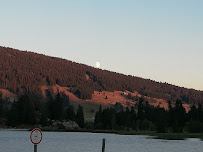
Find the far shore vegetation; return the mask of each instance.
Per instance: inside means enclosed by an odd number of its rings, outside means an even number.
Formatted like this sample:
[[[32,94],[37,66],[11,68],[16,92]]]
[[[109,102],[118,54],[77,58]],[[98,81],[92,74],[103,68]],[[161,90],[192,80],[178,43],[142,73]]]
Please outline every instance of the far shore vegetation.
[[[191,106],[190,111],[186,113],[186,111],[182,104],[181,100],[177,99],[175,103],[168,102],[169,109],[167,110],[158,106],[156,107],[151,106],[144,98],[139,98],[135,105],[135,106],[124,108],[121,104],[117,103],[111,107],[103,109],[100,105],[95,115],[95,122],[85,122],[84,114],[82,105],[75,107],[69,104],[69,98],[64,96],[59,93],[53,98],[46,102],[42,102],[36,101],[27,95],[22,95],[15,101],[13,103],[3,100],[1,92],[0,95],[0,128],[27,128],[40,127],[44,131],[56,131],[79,132],[106,133],[112,133],[122,135],[148,135],[158,139],[162,139],[179,140],[189,138],[199,138],[203,140],[203,109],[201,104]],[[79,127],[70,129],[60,124],[59,126],[54,128],[52,123],[55,121],[69,121],[76,122]]]

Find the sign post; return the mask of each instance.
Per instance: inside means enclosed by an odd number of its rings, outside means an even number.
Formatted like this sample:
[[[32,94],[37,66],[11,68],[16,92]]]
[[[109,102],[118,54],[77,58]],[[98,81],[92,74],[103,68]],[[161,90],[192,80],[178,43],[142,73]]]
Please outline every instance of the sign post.
[[[36,128],[32,130],[30,135],[30,139],[31,141],[34,145],[34,152],[37,152],[37,146],[42,140],[42,133],[40,129]]]
[[[37,152],[37,145],[34,145],[34,152]]]
[[[102,152],[105,152],[105,138],[103,138],[102,147]]]

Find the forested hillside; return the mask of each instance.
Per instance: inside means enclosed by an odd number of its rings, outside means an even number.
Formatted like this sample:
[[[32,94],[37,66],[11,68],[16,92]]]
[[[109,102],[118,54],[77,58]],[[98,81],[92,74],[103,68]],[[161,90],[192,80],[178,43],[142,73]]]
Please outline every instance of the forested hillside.
[[[63,87],[69,87],[71,92],[72,92],[82,99],[91,99],[94,91],[102,91],[127,90],[131,92],[137,91],[140,94],[145,96],[167,100],[169,100],[173,102],[180,98],[184,103],[197,104],[199,103],[203,104],[203,91],[198,91],[193,89],[189,89],[172,85],[165,83],[161,83],[150,80],[128,75],[121,74],[95,68],[82,64],[77,63],[63,59],[52,57],[47,56],[40,54],[24,51],[20,51],[12,48],[0,47],[0,89],[6,89],[18,95],[27,94],[36,99],[41,100],[43,99],[42,93],[41,86],[45,85],[50,86],[57,84]],[[47,94],[51,94],[51,91]]]

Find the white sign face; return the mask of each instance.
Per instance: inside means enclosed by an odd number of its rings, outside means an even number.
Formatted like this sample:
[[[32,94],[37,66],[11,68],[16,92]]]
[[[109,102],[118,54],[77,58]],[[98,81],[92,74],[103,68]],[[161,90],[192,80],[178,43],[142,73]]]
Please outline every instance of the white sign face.
[[[42,133],[40,129],[36,128],[37,129],[33,129],[30,135],[30,139],[33,144],[35,144],[35,145],[40,143],[42,139]]]

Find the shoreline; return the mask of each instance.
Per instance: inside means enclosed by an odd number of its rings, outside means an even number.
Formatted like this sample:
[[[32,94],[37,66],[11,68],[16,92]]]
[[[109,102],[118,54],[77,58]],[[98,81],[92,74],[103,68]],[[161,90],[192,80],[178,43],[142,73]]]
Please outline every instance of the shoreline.
[[[151,137],[155,139],[172,140],[185,140],[194,139],[198,139],[202,141],[203,141],[203,133],[159,133],[151,131],[134,131],[116,130],[97,130],[79,129],[47,129],[41,128],[40,127],[41,131],[48,132],[66,132],[87,133],[103,133],[108,134],[125,135],[140,135],[147,136]],[[31,131],[33,128],[13,128],[0,128],[0,131]]]
[[[108,134],[125,135],[144,135],[149,136],[155,139],[173,140],[186,140],[191,138],[192,140],[193,138],[200,139],[202,142],[203,140],[203,133],[160,133],[147,131],[149,132],[141,131],[132,131],[118,130],[120,131],[112,130],[87,130],[83,129],[77,130],[79,129],[75,130],[67,129],[63,130],[55,129],[41,129],[42,131],[49,132],[79,132],[96,133],[104,133]]]
[[[25,129],[11,128],[0,128],[0,131],[3,131],[1,130],[6,131],[30,131],[30,129]]]

